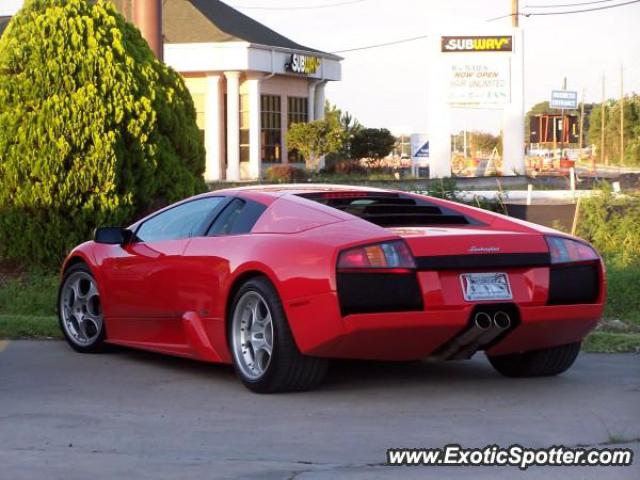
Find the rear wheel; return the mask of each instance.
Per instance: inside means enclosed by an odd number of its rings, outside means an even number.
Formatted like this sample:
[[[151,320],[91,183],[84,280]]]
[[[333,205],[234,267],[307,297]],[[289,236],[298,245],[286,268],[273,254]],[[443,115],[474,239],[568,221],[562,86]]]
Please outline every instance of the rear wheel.
[[[268,393],[309,390],[320,384],[325,377],[328,364],[328,360],[304,356],[300,353],[293,339],[280,299],[273,285],[265,277],[256,277],[244,283],[235,295],[230,315],[229,343],[236,372],[247,388],[258,393]]]
[[[102,351],[104,347],[105,329],[100,295],[96,281],[86,264],[82,263],[71,266],[65,273],[59,292],[58,303],[58,311],[60,327],[69,345],[75,350],[82,353],[90,353]]]
[[[492,366],[501,374],[510,377],[526,377],[551,376],[559,374],[565,371],[571,367],[578,355],[581,343],[577,342],[550,348],[522,353],[497,356],[489,356],[488,358]]]

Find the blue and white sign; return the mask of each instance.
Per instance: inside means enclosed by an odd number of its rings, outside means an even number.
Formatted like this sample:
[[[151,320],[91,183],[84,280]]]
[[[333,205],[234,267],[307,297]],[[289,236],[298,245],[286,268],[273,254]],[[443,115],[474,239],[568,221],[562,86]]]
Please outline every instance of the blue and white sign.
[[[553,90],[551,94],[550,105],[551,108],[562,109],[577,109],[578,105],[578,96],[577,91],[559,90]]]
[[[413,157],[418,158],[422,158],[429,157],[429,142],[427,141],[419,147],[413,154]]]
[[[416,172],[419,167],[425,167],[429,165],[429,154],[430,156],[429,140],[427,135],[423,133],[416,133],[411,135],[410,139],[411,147],[411,156],[412,172]]]

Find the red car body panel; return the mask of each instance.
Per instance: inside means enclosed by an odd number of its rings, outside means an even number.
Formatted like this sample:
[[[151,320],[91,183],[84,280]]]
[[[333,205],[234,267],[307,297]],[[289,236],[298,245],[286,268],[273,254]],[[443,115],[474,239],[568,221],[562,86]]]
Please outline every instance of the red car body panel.
[[[491,271],[496,269],[468,268],[418,271],[417,276],[424,308],[420,311],[342,314],[337,290],[336,265],[340,251],[353,246],[404,238],[415,257],[438,257],[499,250],[500,254],[549,252],[544,234],[569,237],[553,230],[444,200],[428,198],[429,202],[474,218],[484,225],[384,228],[349,214],[296,195],[311,192],[358,190],[352,187],[300,187],[235,189],[205,194],[232,196],[253,200],[267,207],[249,234],[193,238],[150,243],[134,243],[124,246],[86,242],[72,251],[62,269],[81,259],[89,266],[97,280],[100,290],[108,342],[213,362],[231,362],[227,340],[226,323],[234,289],[247,276],[259,274],[268,277],[279,294],[297,346],[302,353],[321,357],[405,360],[428,357],[466,328],[474,308],[483,302],[465,302],[460,282],[460,273]],[[486,351],[490,356],[545,348],[579,341],[595,326],[602,314],[606,295],[605,275],[602,262],[598,261],[600,287],[598,299],[590,304],[568,305],[548,305],[550,274],[549,266],[513,267],[500,269],[508,274],[513,294],[513,303],[519,312],[519,324],[502,339]]]

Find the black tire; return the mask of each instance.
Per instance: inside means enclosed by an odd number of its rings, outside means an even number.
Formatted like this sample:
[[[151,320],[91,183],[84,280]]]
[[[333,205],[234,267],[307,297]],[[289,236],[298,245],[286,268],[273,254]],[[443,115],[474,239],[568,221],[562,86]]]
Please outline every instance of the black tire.
[[[232,306],[229,312],[227,333],[228,337],[228,344],[231,352],[236,373],[246,387],[253,392],[261,393],[296,392],[309,390],[318,386],[325,378],[328,368],[328,360],[302,355],[296,346],[280,299],[275,288],[266,277],[253,277],[241,286],[234,296]],[[273,329],[272,341],[273,345],[269,363],[264,372],[259,378],[251,378],[246,375],[240,365],[242,353],[234,349],[233,330],[233,320],[239,301],[249,292],[256,292],[265,300],[271,314]]]
[[[58,292],[57,307],[59,326],[67,342],[71,348],[80,353],[98,353],[108,350],[105,343],[106,333],[106,329],[104,319],[101,323],[101,328],[97,329],[95,334],[88,343],[82,344],[75,340],[70,334],[64,324],[62,301],[63,293],[68,281],[76,274],[81,273],[86,275],[91,278],[97,288],[97,282],[88,266],[83,263],[77,263],[68,268],[64,275]]]
[[[515,354],[488,357],[491,364],[498,372],[507,377],[529,377],[552,376],[562,373],[571,367],[576,359],[580,350],[581,342],[577,342],[550,348]]]

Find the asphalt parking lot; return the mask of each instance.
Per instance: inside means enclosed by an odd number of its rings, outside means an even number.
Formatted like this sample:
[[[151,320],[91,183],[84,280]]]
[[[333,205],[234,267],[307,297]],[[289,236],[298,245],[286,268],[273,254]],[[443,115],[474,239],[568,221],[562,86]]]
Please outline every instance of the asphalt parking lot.
[[[324,387],[317,391],[299,394],[260,396],[250,393],[237,381],[230,367],[205,364],[125,349],[102,355],[77,355],[61,342],[13,342],[6,344],[0,354],[0,478],[5,479],[218,478],[319,479],[342,478],[513,478],[519,471],[514,467],[391,467],[384,465],[388,447],[441,447],[450,442],[472,447],[518,443],[528,447],[600,445],[618,442],[635,450],[634,466],[621,468],[535,467],[527,471],[527,478],[640,478],[640,355],[582,354],[570,372],[557,378],[518,380],[501,378],[480,355],[471,361],[442,364],[423,363],[404,365],[346,362],[335,363]]]

